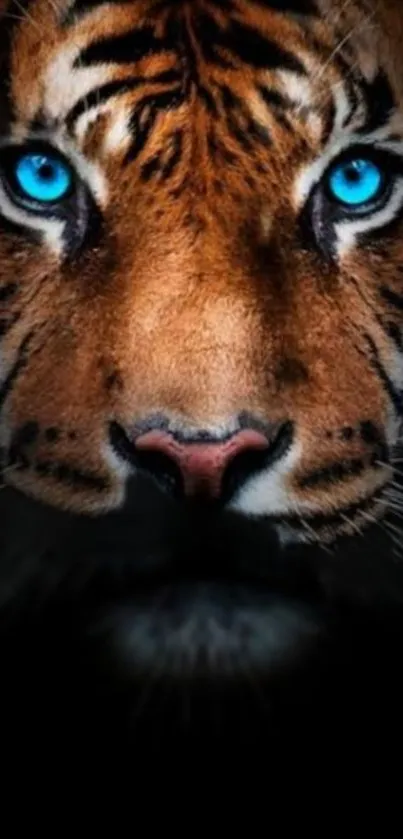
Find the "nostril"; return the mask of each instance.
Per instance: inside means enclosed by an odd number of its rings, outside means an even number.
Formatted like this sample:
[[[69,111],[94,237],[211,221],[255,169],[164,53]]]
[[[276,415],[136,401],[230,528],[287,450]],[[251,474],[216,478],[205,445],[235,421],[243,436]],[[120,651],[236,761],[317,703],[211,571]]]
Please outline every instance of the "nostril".
[[[130,463],[137,468],[142,470],[156,479],[160,485],[174,497],[178,497],[183,495],[183,480],[181,472],[178,466],[169,456],[158,450],[145,450],[137,449],[135,445],[129,438],[123,428],[115,422],[110,423],[110,438],[112,446],[118,455],[124,460]]]
[[[285,455],[291,445],[293,437],[293,422],[284,422],[272,427],[267,447],[263,449],[246,449],[238,453],[229,463],[223,475],[222,490],[222,496],[224,500],[228,501],[241,486],[250,478],[262,471],[270,468]]]
[[[181,497],[184,493],[184,483],[182,474],[177,464],[167,455],[159,451],[145,450],[146,451],[136,450],[136,464],[138,468],[143,470],[153,477],[174,497]]]

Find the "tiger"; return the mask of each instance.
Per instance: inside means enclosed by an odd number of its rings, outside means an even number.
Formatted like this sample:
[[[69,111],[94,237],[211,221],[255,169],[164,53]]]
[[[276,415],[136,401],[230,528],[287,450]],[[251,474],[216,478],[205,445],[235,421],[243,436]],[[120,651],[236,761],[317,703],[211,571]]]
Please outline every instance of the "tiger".
[[[0,659],[10,711],[19,708],[29,686],[31,721],[42,708],[41,725],[65,714],[86,731],[121,732],[124,741],[161,730],[171,737],[211,737],[210,713],[219,712],[221,736],[284,738],[286,732],[320,730],[336,705],[357,722],[362,697],[376,696],[376,683],[399,704],[397,661],[403,638],[401,536],[401,432],[403,404],[403,13],[398,0],[0,0],[0,591]],[[130,722],[145,690],[151,692],[141,711],[140,733]],[[190,723],[183,723],[185,698],[190,704]]]

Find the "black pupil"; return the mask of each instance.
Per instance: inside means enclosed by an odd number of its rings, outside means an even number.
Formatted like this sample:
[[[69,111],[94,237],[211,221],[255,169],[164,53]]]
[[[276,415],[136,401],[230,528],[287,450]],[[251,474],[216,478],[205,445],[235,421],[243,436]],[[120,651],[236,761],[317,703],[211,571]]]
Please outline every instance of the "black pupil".
[[[39,173],[42,179],[48,181],[53,179],[54,175],[54,169],[52,164],[48,162],[43,162],[45,163],[42,163],[39,169]]]
[[[358,168],[354,167],[353,163],[346,166],[345,175],[348,181],[352,183],[357,183],[361,178],[361,174]]]

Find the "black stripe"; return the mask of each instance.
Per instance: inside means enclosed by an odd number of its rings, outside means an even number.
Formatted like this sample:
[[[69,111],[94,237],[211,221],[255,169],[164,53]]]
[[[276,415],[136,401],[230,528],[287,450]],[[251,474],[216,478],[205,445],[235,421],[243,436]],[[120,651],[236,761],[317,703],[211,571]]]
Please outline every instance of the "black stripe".
[[[22,341],[18,350],[17,357],[15,362],[0,388],[0,408],[2,408],[16,380],[21,372],[27,364],[27,357],[28,349],[33,337],[33,330]]]
[[[129,78],[124,80],[115,80],[98,87],[92,90],[85,96],[79,99],[67,114],[65,120],[67,127],[71,130],[78,119],[82,114],[87,112],[94,107],[98,107],[106,102],[110,99],[116,96],[122,95],[131,90],[138,88],[145,81],[141,78]]]
[[[212,92],[208,88],[201,84],[199,84],[198,89],[198,93],[200,97],[204,103],[206,108],[208,112],[214,116],[218,116],[218,110],[217,105]]]
[[[82,489],[89,489],[102,492],[108,489],[110,485],[106,479],[92,472],[86,472],[62,462],[41,461],[33,462],[27,455],[22,445],[18,446],[13,442],[8,453],[6,465],[16,467],[20,471],[34,469],[36,473],[42,477],[50,477],[59,483],[64,484]]]
[[[347,112],[343,118],[342,127],[346,127],[355,115],[357,111],[362,105],[362,92],[360,88],[362,77],[351,63],[339,52],[333,58],[334,66],[340,76],[340,81],[343,87],[349,106]],[[328,54],[323,56],[324,62],[329,58]],[[342,32],[339,37],[342,38]]]
[[[162,170],[161,179],[164,181],[168,180],[175,172],[182,157],[183,143],[182,131],[176,131],[170,139],[172,146],[172,150],[169,158],[165,163]]]
[[[386,286],[382,286],[380,291],[383,298],[391,305],[398,310],[403,312],[403,296],[393,291]]]
[[[342,82],[344,87],[344,91],[349,105],[348,110],[343,119],[342,126],[343,128],[347,128],[351,121],[355,116],[360,106],[359,98],[357,93],[357,89],[350,80],[351,69],[347,66],[346,73],[342,75]]]
[[[237,11],[236,0],[210,0],[210,5],[216,7],[220,11],[225,11],[230,12]]]
[[[265,86],[261,86],[257,89],[259,93],[269,107],[279,108],[286,111],[292,106],[292,102],[288,99],[282,94],[276,90],[269,88]]]
[[[314,0],[253,0],[254,4],[270,10],[282,13],[286,15],[306,15],[310,16],[317,15],[318,11]]]
[[[386,324],[382,323],[382,327],[383,327],[387,334],[394,343],[398,351],[403,352],[403,341],[402,332],[400,328],[396,324],[389,320]]]
[[[244,112],[244,104],[241,98],[227,85],[219,85],[218,88],[219,89],[223,105],[226,110],[239,110],[240,112]]]
[[[97,40],[84,49],[75,60],[75,67],[79,68],[85,66],[102,63],[123,64],[132,64],[142,59],[170,50],[169,42],[155,36],[153,28],[147,27],[134,29],[119,35],[115,35]]]
[[[129,164],[136,159],[143,149],[146,143],[154,125],[157,117],[157,110],[152,110],[145,121],[141,122],[140,117],[137,113],[133,114],[130,120],[130,129],[134,139],[130,148],[125,157],[125,164]]]
[[[195,24],[195,33],[205,57],[214,63],[226,64],[224,56],[216,50],[221,49],[227,51],[238,60],[258,69],[286,69],[306,76],[304,67],[297,57],[276,43],[262,35],[258,30],[234,20],[223,30],[214,19],[206,14],[199,14]]]
[[[7,317],[0,317],[0,338],[3,338],[18,321],[22,313],[18,312],[14,314]]]
[[[140,176],[142,180],[146,183],[151,180],[153,176],[161,172],[162,167],[161,160],[161,153],[155,155],[142,165],[140,172]]]
[[[260,95],[270,110],[272,115],[280,125],[288,131],[290,130],[290,123],[288,117],[288,113],[295,110],[295,105],[278,91],[262,86],[261,86],[257,89]]]
[[[359,501],[340,508],[332,514],[320,513],[309,515],[304,513],[303,520],[308,522],[312,528],[339,525],[345,522],[346,517],[351,520],[361,511],[365,511],[372,508],[378,499],[378,493],[370,496]]]
[[[331,138],[335,126],[336,116],[336,107],[334,101],[332,97],[329,102],[324,104],[321,115],[322,125],[321,138],[321,142],[324,146],[327,145]]]
[[[15,295],[18,289],[18,284],[14,282],[10,282],[0,288],[0,303],[6,302]]]
[[[379,353],[372,338],[366,333],[365,336],[370,352],[370,362],[378,374],[383,385],[396,411],[399,415],[403,415],[403,403],[402,394],[396,390],[381,361],[379,355]]]
[[[204,83],[200,76],[198,59],[195,53],[195,49],[187,27],[183,19],[179,17],[170,16],[167,23],[165,31],[165,35],[169,49],[177,53],[182,71],[182,84],[187,96],[190,96],[192,87],[197,90],[207,109],[213,115],[217,115],[217,105],[210,89],[204,85]]]
[[[372,508],[376,502],[380,497],[380,492],[378,489],[375,494],[373,493],[357,502],[352,503],[340,508],[329,514],[324,512],[313,513],[305,512],[301,515],[293,514],[288,514],[268,516],[268,520],[282,524],[287,524],[302,530],[301,525],[301,521],[309,522],[310,526],[314,529],[320,527],[340,525],[341,523],[345,523],[345,517],[353,519],[355,515],[361,511],[365,511]]]
[[[85,472],[62,462],[40,461],[33,466],[38,474],[55,479],[59,483],[66,484],[69,486],[75,486],[84,489],[92,489],[101,492],[109,489],[109,484],[106,479],[92,472]],[[21,453],[17,459],[18,464]]]
[[[175,71],[170,70],[150,77],[129,77],[112,81],[93,89],[87,94],[78,100],[68,113],[66,117],[66,124],[71,129],[78,118],[84,113],[88,112],[91,108],[100,106],[105,103],[110,99],[117,96],[123,95],[130,91],[149,84],[154,85],[166,84],[180,81],[180,75]]]
[[[159,112],[179,107],[183,103],[184,94],[182,90],[177,88],[170,91],[144,97],[136,107],[130,119],[130,129],[134,139],[131,147],[125,158],[125,163],[129,163],[136,159],[144,147],[157,118]],[[149,109],[146,120],[141,119],[145,108]]]
[[[230,68],[234,66],[234,62],[230,58],[223,55],[219,50],[220,44],[220,38],[222,31],[214,19],[204,14],[199,16],[194,24],[195,37],[197,38],[199,48],[205,61],[224,69]]]
[[[13,39],[15,31],[21,24],[25,17],[28,18],[33,0],[18,0],[18,3],[11,0],[4,14],[0,14],[0,77],[2,81],[0,88],[0,131],[6,131],[9,123],[14,117],[13,105],[10,95],[10,88],[7,82],[11,75],[11,68],[10,64]]]
[[[245,130],[249,137],[257,142],[261,145],[267,146],[271,144],[272,140],[267,128],[263,125],[252,118],[250,118],[247,123]]]
[[[260,144],[269,145],[271,142],[271,138],[266,127],[259,123],[251,117],[247,109],[243,100],[239,97],[226,85],[221,85],[219,88],[223,106],[227,112],[226,117],[229,131],[241,146],[249,153],[252,149],[252,141],[255,140]]]
[[[241,148],[243,148],[245,152],[250,153],[253,149],[253,145],[246,131],[240,126],[232,112],[227,115],[226,121],[227,123],[228,132]]]
[[[386,75],[383,71],[379,71],[375,78],[372,82],[367,82],[364,78],[360,80],[360,87],[364,99],[367,112],[365,123],[358,131],[358,133],[365,134],[369,133],[384,127],[388,122],[392,113],[396,110],[397,105],[390,82]]]
[[[213,159],[219,157],[229,165],[232,165],[236,163],[237,159],[236,155],[228,149],[214,136],[210,134],[207,141],[210,157]]]
[[[336,462],[313,471],[305,475],[297,481],[301,488],[308,488],[328,486],[362,474],[366,466],[363,460],[358,458],[352,458],[352,459]]]

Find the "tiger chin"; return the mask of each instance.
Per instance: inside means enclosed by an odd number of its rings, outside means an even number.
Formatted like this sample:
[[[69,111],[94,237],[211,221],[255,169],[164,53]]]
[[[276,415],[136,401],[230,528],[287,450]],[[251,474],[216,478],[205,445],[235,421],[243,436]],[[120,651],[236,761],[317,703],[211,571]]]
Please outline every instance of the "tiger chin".
[[[391,720],[402,696],[397,663],[403,642],[400,443],[403,406],[403,19],[400,0],[340,3],[335,0],[184,2],[73,0],[0,0],[0,660],[11,719],[24,718],[25,731],[63,729],[64,743],[102,734],[126,743],[153,735],[211,742],[214,717],[219,735],[255,743],[318,735],[366,728],[358,708],[379,708],[381,683]]]

